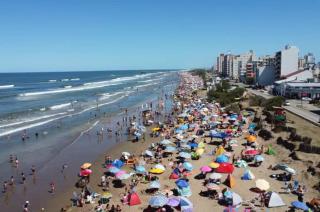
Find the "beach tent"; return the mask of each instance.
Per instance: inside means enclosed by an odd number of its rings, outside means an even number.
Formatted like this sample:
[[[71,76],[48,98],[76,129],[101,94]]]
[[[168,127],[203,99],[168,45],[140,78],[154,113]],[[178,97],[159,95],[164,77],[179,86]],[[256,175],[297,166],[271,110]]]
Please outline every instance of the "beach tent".
[[[189,184],[186,180],[180,179],[175,182],[178,187],[180,188],[189,187]]]
[[[237,207],[236,208],[240,207],[243,200],[242,199],[240,195],[234,192],[232,192],[232,203],[233,207]]]
[[[234,168],[234,166],[230,163],[220,163],[220,166],[218,168],[217,167],[215,171],[218,173],[226,173],[231,174],[233,172]]]
[[[225,151],[224,147],[222,146],[218,146],[220,147],[216,150],[216,154],[215,155],[217,156],[222,155]]]
[[[267,205],[269,207],[278,207],[285,206],[285,204],[279,194],[275,192],[268,192],[268,193],[270,196],[269,201]]]
[[[225,181],[225,183],[228,187],[233,188],[235,187],[236,183],[235,182],[235,178],[230,174],[228,174],[228,176]]]
[[[291,202],[291,205],[295,208],[300,209],[304,211],[308,211],[309,209],[309,208],[306,204],[306,203],[298,201],[295,201]]]
[[[128,197],[128,201],[129,199],[128,204],[130,206],[132,206],[141,204],[141,201],[137,193],[133,192],[135,193],[130,193]]]
[[[274,149],[273,149],[271,145],[269,145],[267,150],[266,153],[266,154],[271,155],[276,155],[276,153]]]
[[[190,187],[186,187],[180,188],[178,186],[177,190],[180,196],[189,197],[193,194],[192,193]]]
[[[240,178],[243,180],[251,180],[255,179],[255,177],[252,172],[248,169],[244,172],[244,173],[242,177]]]
[[[171,176],[170,174],[169,179],[179,179],[179,175],[175,173],[171,173]]]

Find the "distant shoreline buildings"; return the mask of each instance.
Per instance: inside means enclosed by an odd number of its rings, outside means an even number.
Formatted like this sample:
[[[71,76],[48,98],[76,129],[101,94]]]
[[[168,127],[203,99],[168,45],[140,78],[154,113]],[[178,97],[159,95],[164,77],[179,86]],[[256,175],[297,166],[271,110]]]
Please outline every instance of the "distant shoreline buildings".
[[[286,45],[283,49],[276,52],[272,55],[266,55],[258,57],[255,54],[253,50],[239,54],[232,54],[231,52],[221,53],[217,56],[216,61],[215,70],[216,74],[223,78],[227,78],[235,81],[258,86],[267,86],[272,87],[273,92],[278,95],[300,98],[304,96],[312,98],[320,98],[320,86],[318,89],[320,74],[320,63],[317,64],[314,56],[311,52],[299,58],[299,49],[295,46]],[[295,84],[293,83],[298,83],[297,85],[304,87],[300,92],[293,94],[285,87],[290,87],[291,90],[299,91],[299,88],[293,88]],[[286,86],[289,82],[291,86]],[[306,88],[310,86],[310,90]],[[306,84],[308,83],[314,83],[312,84]]]

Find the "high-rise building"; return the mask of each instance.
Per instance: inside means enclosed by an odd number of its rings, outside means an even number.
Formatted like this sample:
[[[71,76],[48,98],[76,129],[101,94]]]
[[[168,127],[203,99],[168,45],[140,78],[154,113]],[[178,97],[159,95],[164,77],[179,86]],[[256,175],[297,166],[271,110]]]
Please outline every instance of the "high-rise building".
[[[253,51],[251,49],[249,52],[245,53],[239,55],[239,64],[238,75],[240,79],[240,80],[244,82],[246,78],[246,67],[247,63],[251,62],[256,60],[256,57]]]
[[[217,58],[216,69],[217,73],[221,75],[223,71],[224,56],[224,54],[220,54]]]
[[[276,52],[275,59],[275,79],[278,80],[282,78],[284,78],[288,75],[298,71],[298,59],[299,49],[296,47],[287,45],[283,50]]]
[[[313,54],[312,53],[308,53],[308,54],[304,56],[305,64],[305,68],[310,68],[314,66],[315,64],[315,58]]]
[[[235,79],[233,80],[237,80],[239,79],[240,63],[240,55],[234,55],[233,58],[233,64],[230,78]]]
[[[224,56],[223,66],[222,75],[224,77],[230,77],[232,73],[233,63],[233,56],[230,52],[225,55]]]

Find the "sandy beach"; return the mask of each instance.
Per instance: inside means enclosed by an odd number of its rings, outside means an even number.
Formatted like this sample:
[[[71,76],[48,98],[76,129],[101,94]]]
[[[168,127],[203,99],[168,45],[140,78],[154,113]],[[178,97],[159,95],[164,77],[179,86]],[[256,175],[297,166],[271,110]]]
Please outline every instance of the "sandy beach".
[[[284,188],[285,183],[269,177],[272,175],[281,173],[284,171],[276,171],[269,168],[270,166],[274,166],[279,163],[285,163],[297,171],[292,180],[297,180],[303,185],[307,187],[307,191],[304,195],[304,200],[309,201],[315,197],[319,198],[319,192],[313,188],[318,179],[317,175],[313,176],[306,170],[311,162],[314,166],[319,163],[319,159],[318,155],[305,153],[298,153],[303,160],[294,160],[289,157],[291,152],[283,147],[276,144],[276,138],[281,135],[282,137],[289,136],[285,133],[273,133],[273,138],[265,142],[261,137],[257,137],[257,143],[265,147],[271,144],[277,155],[272,155],[262,154],[265,159],[261,166],[257,167],[248,166],[250,170],[254,175],[256,179],[265,179],[269,182],[271,186],[270,190],[279,194],[286,206],[271,208],[260,207],[260,201],[258,200],[254,203],[256,211],[288,211],[291,202],[297,200],[297,195],[286,193]],[[211,154],[212,150],[217,146],[209,142],[210,138],[203,137],[197,139],[198,144],[205,141],[204,148],[204,152],[199,160],[188,160],[193,165],[193,169],[188,178],[192,194],[188,199],[193,203],[193,211],[210,211],[213,209],[216,211],[222,211],[226,206],[219,204],[218,201],[199,195],[202,191],[206,191],[203,180],[198,180],[193,178],[200,173],[200,167],[207,165],[214,160],[215,156]],[[155,138],[148,135],[154,126],[147,128],[146,138],[145,142],[141,140],[137,142],[128,141],[120,143],[95,160],[91,168],[93,172],[90,177],[90,187],[96,192],[102,194],[102,189],[100,185],[101,177],[106,171],[105,164],[105,156],[109,156],[113,159],[119,158],[122,152],[129,152],[135,155],[140,155],[149,147],[151,143],[156,143],[162,140],[161,136]],[[134,206],[123,205],[121,201],[121,197],[125,192],[124,188],[114,188],[111,183],[109,191],[112,195],[109,205],[120,205],[123,211],[142,211],[148,208],[149,200],[152,195],[145,192],[148,188],[148,184],[139,183],[136,187],[136,191],[142,203]],[[73,191],[80,191],[75,188],[69,188],[62,194],[52,197],[46,206],[44,211],[59,211],[62,207],[68,211],[96,211],[96,207],[99,199],[95,199],[95,204],[86,204],[82,207],[70,207],[70,200]],[[235,185],[231,190],[241,196],[244,202],[240,207],[240,212],[250,205],[244,203],[260,195],[249,190],[255,187],[255,180],[240,180],[246,168],[236,168],[232,174],[235,180]],[[166,171],[160,175],[156,175],[161,183],[161,190],[172,189],[176,187],[175,180],[168,180],[172,170],[168,165],[171,160],[176,160],[178,154],[174,153],[171,157],[163,158],[162,162],[166,167]],[[239,156],[246,141],[245,137],[247,134],[245,129],[243,135],[233,139],[237,140],[238,145],[233,148],[232,155]],[[135,171],[131,165],[126,165],[121,169],[129,172]],[[299,122],[300,118],[290,114],[289,119]],[[223,173],[221,182],[224,182],[228,175]],[[145,166],[147,170],[152,167],[152,163]],[[122,181],[128,185],[131,179]],[[261,113],[260,108],[256,108],[257,113]],[[220,188],[228,188],[223,183]],[[200,96],[204,96],[204,92],[199,92]],[[248,122],[244,129],[248,127]],[[221,141],[218,138],[217,142]],[[175,141],[175,139],[170,140]]]

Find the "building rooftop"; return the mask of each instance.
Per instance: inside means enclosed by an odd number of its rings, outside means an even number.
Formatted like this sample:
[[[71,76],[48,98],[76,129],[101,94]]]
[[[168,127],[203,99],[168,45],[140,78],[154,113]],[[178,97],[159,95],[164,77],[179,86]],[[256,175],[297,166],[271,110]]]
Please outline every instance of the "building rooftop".
[[[290,83],[285,83],[289,86],[294,87],[320,87],[320,83],[304,83],[298,82],[296,83],[292,82],[288,82]]]

